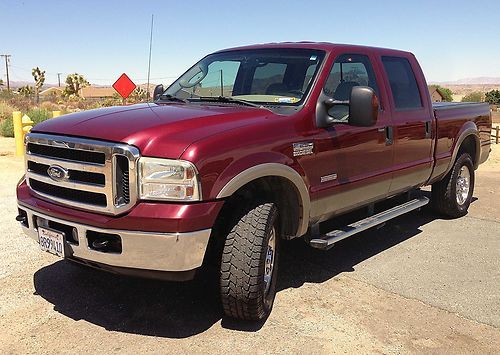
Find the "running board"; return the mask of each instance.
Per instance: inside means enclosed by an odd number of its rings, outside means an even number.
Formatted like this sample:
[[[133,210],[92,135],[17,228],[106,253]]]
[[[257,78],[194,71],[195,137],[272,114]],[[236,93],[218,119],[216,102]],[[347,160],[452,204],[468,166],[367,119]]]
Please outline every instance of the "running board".
[[[414,199],[403,204],[358,221],[336,230],[334,230],[318,238],[311,239],[309,242],[310,246],[318,249],[327,250],[331,248],[337,242],[344,239],[381,224],[387,221],[404,214],[419,208],[429,203],[429,199],[426,197],[419,197],[421,198]]]

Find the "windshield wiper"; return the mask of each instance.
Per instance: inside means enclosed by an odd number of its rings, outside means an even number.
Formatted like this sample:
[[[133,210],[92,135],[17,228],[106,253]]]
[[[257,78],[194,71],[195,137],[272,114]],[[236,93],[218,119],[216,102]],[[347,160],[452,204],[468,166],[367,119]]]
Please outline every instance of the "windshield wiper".
[[[183,99],[177,97],[170,94],[162,94],[164,95],[160,95],[159,100],[174,101],[180,102],[187,103],[187,101]]]
[[[236,99],[232,97],[222,96],[213,97],[211,96],[203,96],[199,97],[186,99],[189,101],[193,100],[194,101],[211,101],[218,102],[235,103],[247,106],[255,107],[260,108],[264,108],[262,105],[240,99]]]

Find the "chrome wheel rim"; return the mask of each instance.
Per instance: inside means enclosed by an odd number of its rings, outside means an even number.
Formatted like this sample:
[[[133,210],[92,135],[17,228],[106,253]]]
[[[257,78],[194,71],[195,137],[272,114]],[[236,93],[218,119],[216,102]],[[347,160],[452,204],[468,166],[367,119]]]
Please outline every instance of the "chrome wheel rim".
[[[265,294],[267,295],[271,285],[273,273],[275,256],[275,248],[276,242],[275,235],[275,231],[274,226],[271,231],[270,236],[268,240],[266,253],[265,260],[265,268],[263,277],[265,286]]]
[[[466,201],[468,197],[470,189],[470,180],[471,176],[469,168],[465,165],[461,167],[458,175],[456,183],[456,200],[459,205],[463,205]]]

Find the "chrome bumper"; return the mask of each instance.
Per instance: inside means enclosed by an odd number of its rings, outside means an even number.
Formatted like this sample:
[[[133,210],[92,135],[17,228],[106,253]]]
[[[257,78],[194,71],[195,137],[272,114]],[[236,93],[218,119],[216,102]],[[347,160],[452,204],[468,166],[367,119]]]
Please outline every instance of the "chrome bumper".
[[[174,272],[181,271],[189,271],[201,267],[209,239],[211,228],[199,231],[186,233],[161,233],[103,229],[55,218],[33,210],[23,205],[18,205],[19,209],[27,213],[28,228],[21,223],[22,228],[26,235],[38,242],[38,233],[35,222],[37,217],[76,228],[78,235],[79,245],[66,242],[67,250],[72,251],[67,256],[111,266],[149,270]],[[87,231],[102,233],[115,234],[120,236],[122,245],[122,253],[101,252],[90,248],[88,244]]]

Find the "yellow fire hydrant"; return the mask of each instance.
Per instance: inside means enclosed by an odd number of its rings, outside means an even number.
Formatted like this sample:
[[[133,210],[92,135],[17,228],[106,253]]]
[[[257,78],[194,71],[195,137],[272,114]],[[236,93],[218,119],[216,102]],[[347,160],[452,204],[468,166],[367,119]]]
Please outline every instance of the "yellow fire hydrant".
[[[26,134],[30,132],[34,123],[29,116],[25,115],[18,111],[14,111],[13,114],[14,134],[16,150],[15,155],[20,156],[24,155],[24,138]],[[55,118],[61,116],[61,111],[52,111],[52,117]]]
[[[25,134],[30,131],[34,122],[26,115],[23,116],[21,112],[17,111],[13,112],[13,116],[14,134],[16,150],[15,155],[20,156],[24,155],[24,140]]]

